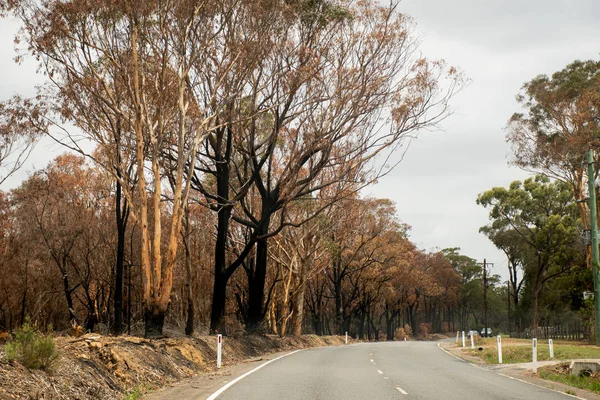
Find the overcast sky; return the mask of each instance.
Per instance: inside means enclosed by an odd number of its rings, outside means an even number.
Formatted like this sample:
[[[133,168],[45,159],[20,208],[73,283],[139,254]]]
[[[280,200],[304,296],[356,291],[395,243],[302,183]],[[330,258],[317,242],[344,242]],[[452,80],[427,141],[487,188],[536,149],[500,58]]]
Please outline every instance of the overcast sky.
[[[505,124],[512,114],[519,110],[515,97],[522,85],[539,74],[551,74],[577,59],[600,59],[600,0],[402,0],[401,10],[415,19],[418,35],[422,37],[421,50],[426,57],[441,58],[463,70],[472,82],[454,101],[455,114],[443,123],[445,132],[424,132],[411,145],[402,162],[392,174],[383,179],[372,191],[374,196],[392,198],[397,204],[399,218],[412,226],[411,239],[424,249],[452,247],[460,247],[463,253],[480,261],[494,262],[493,272],[507,278],[505,257],[477,230],[488,222],[488,211],[474,203],[478,194],[495,186],[506,186],[514,180],[527,178],[529,174],[509,165],[511,150],[505,139]]]
[[[509,117],[518,110],[515,97],[523,83],[542,73],[549,74],[561,69],[574,60],[600,59],[600,0],[402,0],[401,11],[413,17],[416,23],[416,33],[422,38],[421,51],[428,58],[441,58],[463,70],[472,82],[453,102],[455,113],[443,123],[444,132],[424,132],[412,143],[401,164],[369,192],[374,196],[389,198],[396,202],[400,219],[412,226],[411,239],[420,247],[426,249],[460,247],[463,253],[481,261],[485,258],[494,264],[493,272],[506,276],[506,258],[477,230],[488,222],[487,211],[474,203],[478,194],[495,186],[507,186],[512,180],[525,178],[529,175],[509,165],[510,149],[506,143],[504,128]],[[14,93],[33,94],[32,86],[42,81],[35,73],[35,63],[14,64],[13,37],[18,26],[15,21],[5,19],[0,22],[0,99],[6,99]],[[58,145],[45,142],[45,147],[38,150],[26,169],[9,182],[7,186],[13,186],[35,168],[41,168],[62,151]]]

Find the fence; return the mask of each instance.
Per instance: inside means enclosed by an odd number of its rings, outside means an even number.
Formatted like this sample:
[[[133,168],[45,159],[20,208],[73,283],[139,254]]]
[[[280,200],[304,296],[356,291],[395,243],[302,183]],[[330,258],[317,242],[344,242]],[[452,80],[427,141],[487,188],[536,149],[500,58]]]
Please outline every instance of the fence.
[[[551,326],[539,326],[537,332],[537,336],[532,329],[526,329],[522,332],[510,332],[510,338],[525,338],[530,339],[536,337],[539,339],[568,340],[589,340],[592,334],[591,327],[583,325],[579,323],[570,324]]]

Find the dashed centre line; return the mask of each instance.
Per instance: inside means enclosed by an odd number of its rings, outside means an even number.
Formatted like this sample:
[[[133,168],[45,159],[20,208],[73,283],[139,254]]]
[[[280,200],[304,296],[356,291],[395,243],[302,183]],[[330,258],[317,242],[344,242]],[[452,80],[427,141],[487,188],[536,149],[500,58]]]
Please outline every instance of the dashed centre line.
[[[400,387],[396,386],[396,389],[402,393],[403,395],[407,395],[409,394]]]
[[[383,375],[383,371],[382,371],[378,369],[377,372],[382,375]]]

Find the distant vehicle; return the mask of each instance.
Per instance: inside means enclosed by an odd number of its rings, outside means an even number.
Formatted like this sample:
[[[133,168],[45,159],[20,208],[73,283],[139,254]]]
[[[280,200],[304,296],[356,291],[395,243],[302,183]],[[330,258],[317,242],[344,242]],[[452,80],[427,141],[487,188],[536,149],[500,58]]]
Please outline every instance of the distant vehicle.
[[[480,334],[479,333],[477,330],[471,330],[467,332],[467,337],[469,337],[470,338],[472,334],[474,337]]]
[[[481,330],[481,336],[485,336],[490,337],[492,336],[492,330],[491,328],[487,328],[487,334],[486,336],[485,328]]]

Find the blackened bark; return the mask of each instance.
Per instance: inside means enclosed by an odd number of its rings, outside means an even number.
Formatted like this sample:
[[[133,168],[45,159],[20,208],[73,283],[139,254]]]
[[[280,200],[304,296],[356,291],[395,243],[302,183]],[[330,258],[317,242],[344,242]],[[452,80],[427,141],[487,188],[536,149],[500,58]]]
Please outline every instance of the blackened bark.
[[[394,339],[394,328],[393,330],[394,324],[393,325],[394,320],[394,316],[392,312],[389,309],[388,305],[386,304],[385,312],[386,326],[386,340],[389,341],[393,341]]]
[[[163,330],[164,322],[166,311],[161,310],[155,306],[149,306],[144,311],[144,321],[145,329],[144,338],[158,338],[163,337]]]
[[[415,304],[410,304],[408,308],[408,315],[409,321],[411,328],[413,337],[418,335],[418,329],[416,317],[416,309]]]
[[[127,200],[122,198],[122,187],[119,180],[116,181],[116,197],[115,202],[117,233],[117,249],[115,271],[114,313],[114,332],[116,336],[123,332],[123,276],[125,252],[125,242],[127,223],[129,215],[129,209]],[[117,174],[120,178],[120,174],[117,170]]]
[[[225,333],[223,318],[225,314],[226,292],[227,282],[229,278],[227,275],[226,254],[227,247],[226,245],[231,213],[231,207],[222,207],[218,212],[217,235],[215,247],[215,270],[213,286],[213,290],[211,314],[211,322],[210,329],[211,333]]]
[[[226,291],[228,279],[236,268],[228,272],[226,263],[227,239],[232,209],[230,202],[230,189],[229,184],[230,176],[230,161],[232,146],[232,133],[230,129],[225,130],[221,130],[217,132],[217,139],[213,146],[215,151],[215,175],[217,187],[218,211],[217,233],[215,247],[215,257],[213,291],[211,314],[210,332],[214,334],[219,333],[225,333],[224,321],[226,300]],[[223,134],[227,134],[224,155],[221,151],[223,143]]]
[[[261,330],[262,324],[264,317],[263,307],[264,297],[264,292],[266,280],[266,273],[268,261],[268,238],[259,238],[256,244],[256,262],[254,271],[252,278],[249,282],[249,286],[248,309],[246,331],[249,332],[257,332]],[[266,207],[263,205],[263,218],[259,226],[258,235],[259,237],[268,233],[268,229],[270,218],[264,213]]]
[[[211,323],[210,330],[212,334],[221,333],[225,333],[223,317],[225,313],[226,291],[227,281],[225,274],[216,272],[214,277],[211,316]]]
[[[71,321],[75,321],[78,325],[80,322],[77,316],[73,307],[72,292],[66,270],[62,271],[63,284],[63,288],[68,308]]]
[[[366,316],[364,305],[361,305],[359,312],[358,332],[358,336],[360,340],[364,340],[365,338],[365,332],[364,328]]]

